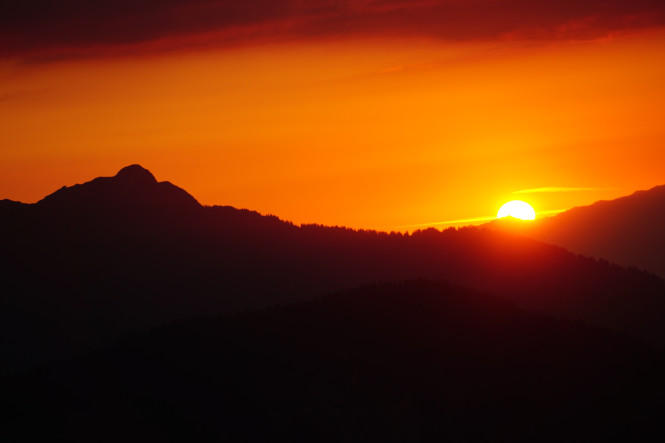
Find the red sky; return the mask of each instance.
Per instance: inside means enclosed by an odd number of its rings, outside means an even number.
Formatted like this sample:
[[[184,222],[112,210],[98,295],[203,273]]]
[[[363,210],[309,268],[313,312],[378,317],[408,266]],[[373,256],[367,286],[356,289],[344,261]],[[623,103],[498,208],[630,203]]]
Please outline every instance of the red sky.
[[[140,163],[161,179],[179,184],[205,204],[227,204],[275,214],[287,220],[383,229],[492,216],[503,202],[518,198],[531,202],[538,212],[563,209],[665,183],[665,133],[662,106],[665,100],[665,3],[653,1],[562,1],[552,5],[520,0],[432,1],[143,1],[87,2],[75,0],[56,3],[38,1],[4,2],[0,7],[0,197],[32,202],[60,187],[111,174],[127,164]]]

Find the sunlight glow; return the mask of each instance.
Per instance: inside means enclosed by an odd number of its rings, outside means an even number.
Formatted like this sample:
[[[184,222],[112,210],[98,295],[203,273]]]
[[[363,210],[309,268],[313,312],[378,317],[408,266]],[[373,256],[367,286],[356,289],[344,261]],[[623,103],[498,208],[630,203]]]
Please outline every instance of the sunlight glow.
[[[519,219],[524,220],[533,220],[536,218],[536,214],[533,208],[527,203],[523,201],[518,200],[514,200],[506,203],[500,208],[497,214],[497,218],[501,218],[509,216]]]

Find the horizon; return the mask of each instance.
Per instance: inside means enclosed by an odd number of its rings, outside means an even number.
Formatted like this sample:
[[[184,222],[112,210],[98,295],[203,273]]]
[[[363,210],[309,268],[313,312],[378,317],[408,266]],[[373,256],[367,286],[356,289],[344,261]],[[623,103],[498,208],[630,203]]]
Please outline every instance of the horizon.
[[[183,188],[169,180],[161,180],[156,177],[149,168],[146,168],[138,163],[134,163],[121,168],[117,173],[107,176],[100,176],[76,183],[59,186],[55,191],[43,196],[36,201],[32,202],[26,202],[9,199],[5,199],[7,200],[25,204],[35,204],[55,193],[64,189],[87,184],[99,178],[115,178],[124,171],[132,168],[140,170],[141,173],[149,176],[158,183],[166,182],[170,183],[183,190],[192,197],[200,204],[205,207],[224,206],[229,206],[235,209],[252,211],[264,216],[274,216],[281,220],[298,226],[315,225],[347,228],[357,230],[370,230],[382,232],[393,232],[412,233],[416,231],[431,228],[439,229],[456,228],[478,226],[497,220],[504,218],[524,222],[525,226],[534,221],[551,217],[579,207],[538,212],[535,213],[536,217],[533,219],[524,219],[519,215],[509,213],[501,216],[497,214],[493,216],[487,216],[456,220],[440,221],[410,225],[391,227],[367,228],[342,225],[327,225],[316,222],[310,222],[298,223],[284,218],[277,214],[261,213],[251,208],[234,207],[229,205],[221,204],[209,204],[201,203],[196,197]],[[592,203],[603,202],[607,200],[600,200]],[[630,195],[625,195],[618,198],[627,197]],[[1,201],[6,198],[0,198]]]

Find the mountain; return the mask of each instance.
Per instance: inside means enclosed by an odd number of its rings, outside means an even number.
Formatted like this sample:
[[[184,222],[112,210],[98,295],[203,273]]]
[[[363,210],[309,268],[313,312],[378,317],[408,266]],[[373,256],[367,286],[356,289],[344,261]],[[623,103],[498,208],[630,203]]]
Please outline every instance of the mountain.
[[[111,347],[15,376],[0,378],[0,425],[10,441],[116,441],[120,439],[186,441],[370,441],[393,442],[440,441],[663,441],[661,405],[665,397],[662,354],[627,338],[578,323],[527,312],[501,299],[441,282],[414,281],[395,284],[368,285],[311,301],[221,317],[187,321],[129,337]]]
[[[82,185],[75,185],[71,187],[64,187],[38,202],[37,206],[46,210],[67,211],[72,215],[82,216],[99,211],[104,212],[142,209],[146,211],[182,211],[193,210],[201,206],[194,198],[185,191],[169,182],[158,182],[150,171],[138,165],[131,165],[122,169],[113,177],[100,177]]]
[[[306,300],[354,286],[380,281],[393,282],[411,279],[445,280],[501,296],[525,309],[587,322],[591,325],[619,331],[657,345],[665,345],[665,283],[652,275],[574,254],[563,249],[517,235],[477,228],[420,231],[412,234],[388,233],[311,225],[297,226],[274,217],[228,207],[203,207],[189,193],[167,182],[158,182],[149,171],[136,165],[121,170],[115,177],[102,177],[83,184],[63,188],[34,204],[0,201],[0,222],[3,250],[0,273],[3,289],[0,301],[0,354],[2,370],[10,372],[87,349],[106,346],[124,335],[179,320]]]
[[[665,186],[659,186],[645,191],[638,191],[631,195],[609,201],[600,201],[588,206],[574,208],[558,215],[530,223],[514,224],[498,222],[490,223],[492,227],[507,230],[560,246],[583,255],[606,259],[624,266],[632,266],[658,274],[661,278],[665,278]]]

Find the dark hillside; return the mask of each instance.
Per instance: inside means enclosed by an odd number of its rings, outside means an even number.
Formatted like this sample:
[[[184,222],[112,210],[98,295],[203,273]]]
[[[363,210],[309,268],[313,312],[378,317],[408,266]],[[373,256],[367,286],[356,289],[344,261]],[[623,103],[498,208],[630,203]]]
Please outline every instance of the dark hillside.
[[[368,286],[312,301],[255,312],[186,322],[127,338],[112,348],[0,381],[3,406],[0,422],[5,436],[18,429],[18,441],[34,441],[45,437],[75,441],[115,441],[128,438],[203,441],[570,441],[654,441],[663,436],[660,414],[663,396],[661,355],[625,337],[594,329],[579,323],[529,313],[501,300],[444,283],[421,281]]]

